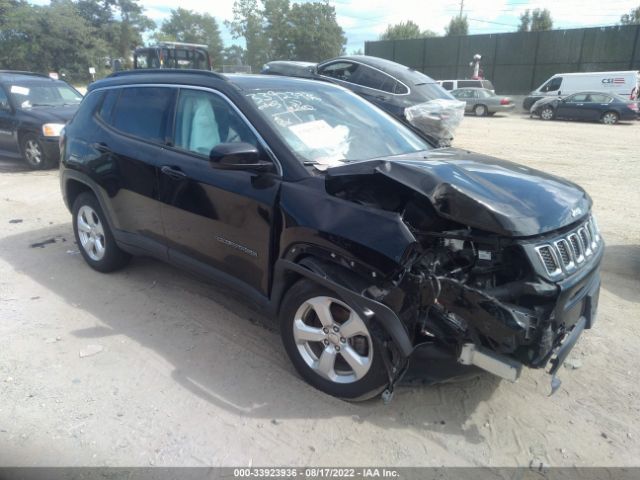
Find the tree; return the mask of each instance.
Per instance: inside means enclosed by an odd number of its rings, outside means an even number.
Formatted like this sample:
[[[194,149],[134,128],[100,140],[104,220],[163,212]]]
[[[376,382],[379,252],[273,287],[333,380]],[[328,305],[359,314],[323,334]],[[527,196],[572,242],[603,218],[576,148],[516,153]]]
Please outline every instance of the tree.
[[[626,14],[622,15],[620,21],[621,25],[635,25],[640,24],[640,5]]]
[[[540,31],[551,30],[553,26],[553,22],[549,9],[535,9],[531,11],[527,9],[520,17],[521,22],[518,28],[518,31]]]
[[[219,65],[223,63],[223,56],[222,52],[223,46],[218,25],[214,17],[207,13],[199,13],[179,7],[175,10],[171,10],[169,18],[163,22],[158,32],[155,33],[153,37],[155,41],[173,41],[202,44],[207,45],[212,64]]]
[[[100,68],[102,64],[101,59],[107,52],[107,45],[96,33],[95,29],[79,13],[75,4],[68,0],[52,0],[49,5],[36,6],[23,2],[0,2],[0,12],[5,4],[10,4],[12,8],[6,10],[0,20],[2,31],[0,35],[0,68],[27,70],[44,73],[52,71],[66,74],[67,80],[76,81],[85,81],[89,79],[89,67]]]
[[[428,30],[421,31],[419,26],[409,19],[408,21],[399,23],[394,25],[388,25],[386,31],[380,36],[380,40],[391,40],[412,39],[436,36],[435,32]]]
[[[346,38],[343,30],[337,22],[335,7],[324,1],[298,4],[294,4],[291,8],[289,20],[291,26],[290,35],[290,40],[293,46],[293,59],[315,62],[340,55],[346,43]]]
[[[244,38],[246,45],[246,61],[255,71],[259,71],[264,63],[277,59],[290,59],[316,61],[340,55],[346,42],[344,32],[337,22],[335,8],[325,0],[291,4],[289,0],[235,0],[233,8],[233,19],[225,23],[235,38]]]
[[[520,17],[520,24],[517,31],[524,32],[530,31],[531,21],[531,16],[530,11],[528,8]]]
[[[231,32],[233,38],[244,38],[246,45],[246,62],[251,66],[254,71],[260,71],[263,64],[269,61],[268,48],[268,42],[265,35],[265,29],[263,23],[263,12],[258,3],[258,0],[235,0],[233,7],[233,20],[224,22]]]
[[[143,14],[143,7],[139,4],[139,0],[80,0],[75,3],[78,12],[95,30],[95,34],[100,38],[105,41],[108,47],[108,56],[115,58],[123,58],[127,67],[131,66],[131,53],[138,46],[143,45],[142,33],[156,28],[156,24]]]
[[[351,50],[353,51],[349,54],[355,56],[364,55],[364,53],[362,49],[360,47],[359,49]]]
[[[240,65],[244,65],[246,60],[246,50],[238,45],[232,45],[225,48],[222,53],[223,61],[223,65],[232,65],[236,66]]]
[[[450,20],[449,25],[445,28],[445,32],[446,36],[463,35],[468,35],[468,20],[466,15],[454,17]]]

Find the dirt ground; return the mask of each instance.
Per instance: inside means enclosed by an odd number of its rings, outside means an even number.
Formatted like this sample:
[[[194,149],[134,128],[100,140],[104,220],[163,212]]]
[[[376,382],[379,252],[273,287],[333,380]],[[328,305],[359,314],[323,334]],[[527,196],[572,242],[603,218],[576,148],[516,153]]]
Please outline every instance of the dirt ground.
[[[457,146],[517,161],[577,181],[592,195],[599,224],[607,243],[599,315],[594,329],[585,333],[572,354],[572,368],[561,369],[562,388],[549,399],[549,377],[540,371],[526,371],[516,385],[487,376],[474,380],[432,387],[401,387],[389,406],[377,400],[355,405],[328,397],[306,385],[289,365],[278,336],[263,318],[228,293],[162,263],[138,258],[126,270],[110,275],[99,274],[86,267],[74,243],[70,217],[61,200],[57,171],[29,172],[14,162],[0,161],[0,451],[0,465],[95,466],[201,465],[420,466],[539,466],[640,466],[640,359],[638,352],[640,317],[640,123],[614,126],[532,120],[517,114],[492,118],[465,118],[455,142]]]

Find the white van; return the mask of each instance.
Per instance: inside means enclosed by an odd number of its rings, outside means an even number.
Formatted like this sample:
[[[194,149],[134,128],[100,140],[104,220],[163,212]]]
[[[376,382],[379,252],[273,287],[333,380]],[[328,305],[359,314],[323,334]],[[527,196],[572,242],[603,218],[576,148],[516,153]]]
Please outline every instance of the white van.
[[[633,100],[637,99],[640,86],[640,71],[613,71],[611,72],[587,72],[555,74],[525,98],[523,106],[527,111],[535,101],[547,96],[565,96],[584,91],[593,91],[619,95],[625,98]]]

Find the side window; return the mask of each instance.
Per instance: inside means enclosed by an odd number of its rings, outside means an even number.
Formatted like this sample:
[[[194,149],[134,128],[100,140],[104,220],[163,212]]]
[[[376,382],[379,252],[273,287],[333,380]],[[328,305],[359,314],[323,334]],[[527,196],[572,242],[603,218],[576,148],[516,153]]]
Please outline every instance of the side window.
[[[358,73],[352,81],[357,84],[366,87],[374,89],[381,90],[384,83],[388,76],[378,71],[362,65],[358,68]]]
[[[171,118],[176,89],[163,87],[129,87],[122,89],[112,115],[112,123],[113,127],[125,133],[136,136],[142,139],[162,143],[166,141],[167,127]]]
[[[464,89],[460,89],[455,91],[455,97],[457,98],[464,99],[468,99],[473,98],[473,92],[472,90]]]
[[[442,81],[442,86],[444,89],[449,91],[453,89],[453,81],[444,81],[443,83]]]
[[[610,103],[613,99],[607,95],[601,94],[591,94],[589,97],[588,101],[594,103]]]
[[[182,89],[180,93],[176,114],[175,131],[175,146],[208,157],[212,148],[222,143],[228,143],[243,142],[258,146],[257,139],[244,121],[226,101],[213,93],[194,90]]]
[[[480,87],[481,85],[479,81],[475,80],[459,80],[458,83],[458,88],[469,88]]]
[[[542,87],[541,91],[546,92],[559,90],[560,87],[562,83],[562,77],[555,77],[548,82]]]
[[[354,76],[358,69],[359,65],[351,63],[345,62],[338,62],[319,68],[319,74],[321,75],[330,77],[345,81],[352,81],[350,77]]]
[[[0,110],[9,110],[9,103],[8,98],[3,88],[0,85]]]
[[[566,102],[569,103],[582,103],[587,101],[588,95],[589,94],[576,94],[572,96],[568,98],[567,98]]]
[[[105,95],[101,106],[98,112],[98,116],[108,124],[112,124],[112,117],[113,109],[118,98],[118,96],[121,90],[119,89],[112,89],[107,91]]]

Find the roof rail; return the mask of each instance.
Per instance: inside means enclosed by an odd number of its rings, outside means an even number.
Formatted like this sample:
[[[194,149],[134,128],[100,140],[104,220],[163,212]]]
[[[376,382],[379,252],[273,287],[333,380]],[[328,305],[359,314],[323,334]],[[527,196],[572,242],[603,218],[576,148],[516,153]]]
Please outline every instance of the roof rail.
[[[110,78],[150,74],[195,74],[208,76],[227,81],[225,76],[221,74],[207,70],[189,69],[168,69],[139,69],[125,70],[112,73],[106,78]]]
[[[42,77],[51,79],[52,78],[45,74],[26,71],[12,70],[0,70],[0,74],[7,74],[22,75],[26,75]]]

